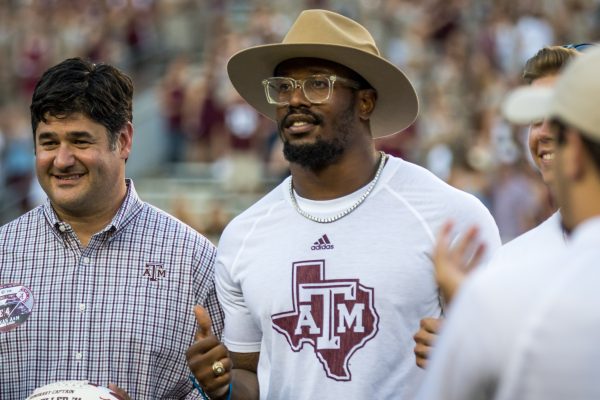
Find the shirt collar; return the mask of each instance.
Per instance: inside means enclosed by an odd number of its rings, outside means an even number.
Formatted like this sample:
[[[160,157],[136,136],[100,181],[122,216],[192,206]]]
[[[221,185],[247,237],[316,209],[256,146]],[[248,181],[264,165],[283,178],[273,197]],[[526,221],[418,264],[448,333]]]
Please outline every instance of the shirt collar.
[[[108,225],[101,231],[99,233],[108,231],[115,232],[122,230],[130,222],[134,219],[138,212],[142,209],[143,203],[137,194],[132,179],[125,179],[127,190],[125,199],[119,208],[116,214]],[[70,229],[67,224],[60,220],[52,206],[49,198],[47,198],[43,205],[43,211],[47,221],[54,229],[57,233],[64,232],[68,229]]]
[[[126,179],[127,191],[126,197],[117,213],[107,228],[111,228],[117,231],[121,230],[131,222],[142,208],[143,204],[136,191],[132,179]]]

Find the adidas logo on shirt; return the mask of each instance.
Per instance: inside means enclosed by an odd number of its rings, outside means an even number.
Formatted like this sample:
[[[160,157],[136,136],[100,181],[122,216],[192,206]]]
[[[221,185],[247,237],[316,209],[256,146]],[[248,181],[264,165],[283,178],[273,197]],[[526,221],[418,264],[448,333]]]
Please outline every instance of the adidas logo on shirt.
[[[334,249],[334,246],[330,241],[326,234],[323,235],[323,236],[316,241],[314,243],[311,247],[311,250],[323,250]]]

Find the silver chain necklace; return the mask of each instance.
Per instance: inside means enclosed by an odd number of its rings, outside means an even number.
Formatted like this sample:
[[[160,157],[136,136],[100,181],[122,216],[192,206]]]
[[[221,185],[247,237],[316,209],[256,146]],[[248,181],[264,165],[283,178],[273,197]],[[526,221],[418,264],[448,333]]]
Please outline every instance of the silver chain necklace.
[[[301,209],[294,194],[293,183],[291,177],[289,183],[289,190],[290,196],[294,209],[302,216],[314,222],[321,223],[332,223],[344,217],[352,212],[365,201],[375,186],[379,179],[387,158],[387,156],[384,152],[380,152],[380,161],[375,175],[373,179],[369,184],[367,188],[357,201],[347,208],[339,213],[331,217],[316,217]]]

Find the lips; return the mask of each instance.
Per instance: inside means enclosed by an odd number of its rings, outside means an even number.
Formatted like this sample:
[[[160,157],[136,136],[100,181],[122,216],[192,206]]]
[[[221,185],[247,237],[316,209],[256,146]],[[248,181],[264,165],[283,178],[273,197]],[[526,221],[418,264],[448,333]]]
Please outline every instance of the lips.
[[[80,178],[84,175],[82,174],[71,174],[67,175],[52,175],[59,180],[64,181],[75,180]]]
[[[298,135],[307,133],[313,130],[315,126],[319,125],[321,123],[321,119],[317,116],[311,113],[306,112],[302,112],[292,111],[282,120],[281,127],[289,133],[293,135]]]
[[[554,146],[550,146],[548,144],[538,147],[537,154],[538,158],[544,162],[548,163],[549,162],[553,162],[555,153],[554,152]]]
[[[66,174],[65,173],[61,174],[51,174],[51,176],[58,185],[63,186],[67,186],[69,187],[78,184],[84,176],[84,173],[70,173]]]
[[[318,118],[312,115],[302,113],[304,114],[291,114],[287,115],[283,121],[283,127],[287,128],[305,125],[314,125],[318,124]]]

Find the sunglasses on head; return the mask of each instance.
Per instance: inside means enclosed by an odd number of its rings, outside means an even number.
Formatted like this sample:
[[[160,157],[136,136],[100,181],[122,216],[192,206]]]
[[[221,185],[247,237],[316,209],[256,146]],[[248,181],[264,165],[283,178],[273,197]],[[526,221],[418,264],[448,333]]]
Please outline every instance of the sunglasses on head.
[[[578,44],[568,44],[561,46],[564,48],[569,49],[573,49],[582,52],[592,47],[594,47],[597,45],[594,43],[580,43]]]

